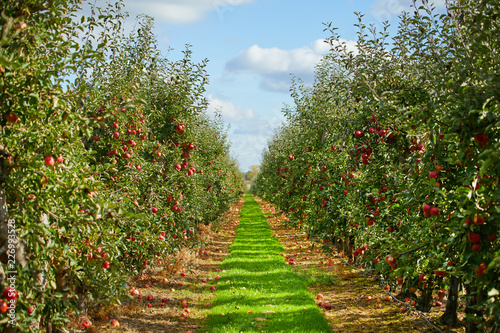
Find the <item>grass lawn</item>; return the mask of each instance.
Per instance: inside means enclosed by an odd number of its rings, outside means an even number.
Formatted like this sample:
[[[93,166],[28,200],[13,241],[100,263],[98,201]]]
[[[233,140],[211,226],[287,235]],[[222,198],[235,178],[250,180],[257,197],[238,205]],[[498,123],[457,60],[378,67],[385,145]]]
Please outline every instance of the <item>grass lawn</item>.
[[[307,288],[305,278],[293,272],[280,254],[284,253],[282,245],[273,237],[272,232],[258,204],[251,195],[247,194],[245,198],[245,204],[241,210],[241,219],[234,243],[230,248],[231,253],[222,263],[219,284],[214,284],[217,295],[213,303],[212,313],[208,316],[207,326],[202,331],[207,331],[212,333],[223,332],[331,332],[329,325]]]

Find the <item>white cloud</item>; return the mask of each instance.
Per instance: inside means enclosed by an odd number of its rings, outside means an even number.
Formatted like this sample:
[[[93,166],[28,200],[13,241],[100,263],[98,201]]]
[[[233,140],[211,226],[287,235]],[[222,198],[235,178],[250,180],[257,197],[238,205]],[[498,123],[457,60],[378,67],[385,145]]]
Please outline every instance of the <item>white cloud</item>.
[[[208,110],[209,114],[214,114],[219,111],[226,122],[236,122],[242,120],[246,120],[254,118],[254,112],[250,109],[243,109],[239,106],[236,105],[231,101],[229,99],[219,98],[209,95],[208,98],[209,103]]]
[[[153,17],[158,21],[169,24],[182,24],[194,22],[200,20],[209,12],[215,11],[219,15],[219,19],[223,19],[223,15],[227,12],[232,10],[237,6],[253,2],[253,0],[125,0],[125,10],[130,12],[132,17],[139,13],[143,13]]]
[[[301,48],[289,50],[283,50],[276,47],[272,48],[262,48],[257,45],[253,45],[248,49],[241,52],[236,57],[229,60],[226,65],[226,69],[230,71],[243,72],[247,72],[263,74],[272,74],[277,72],[284,73],[296,73],[309,72],[313,70],[315,65],[321,60],[323,54],[329,50],[329,46],[322,40],[317,40],[310,45]]]
[[[291,81],[290,74],[294,74],[303,80],[308,83],[312,82],[314,75],[314,70],[316,65],[329,50],[331,47],[320,38],[309,45],[300,48],[289,50],[284,50],[276,47],[270,48],[263,48],[257,45],[254,45],[247,49],[242,51],[235,57],[228,60],[226,64],[226,71],[234,73],[246,73],[255,74],[261,77],[260,87],[264,89],[274,91],[288,91],[290,86]]]
[[[371,9],[372,14],[377,18],[384,20],[387,20],[394,16],[398,16],[404,11],[413,12],[414,8],[412,8],[413,2],[412,0],[376,0]],[[436,9],[441,9],[446,8],[446,0],[429,0],[429,3],[433,4]],[[423,2],[417,0],[416,3],[418,8]]]

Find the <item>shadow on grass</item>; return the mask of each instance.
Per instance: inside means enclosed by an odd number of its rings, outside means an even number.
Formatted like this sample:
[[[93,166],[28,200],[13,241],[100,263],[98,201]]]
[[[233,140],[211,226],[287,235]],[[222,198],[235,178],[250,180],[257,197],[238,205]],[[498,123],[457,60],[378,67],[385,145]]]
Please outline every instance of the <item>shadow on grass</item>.
[[[257,203],[251,195],[247,194],[244,205],[241,210],[241,219],[234,243],[230,248],[232,252],[224,261],[220,268],[225,270],[217,286],[217,294],[212,312],[208,317],[207,325],[203,331],[214,332],[331,332],[329,325],[307,289],[305,276],[294,274],[279,254],[284,252],[283,248],[279,242],[272,236],[272,232]]]

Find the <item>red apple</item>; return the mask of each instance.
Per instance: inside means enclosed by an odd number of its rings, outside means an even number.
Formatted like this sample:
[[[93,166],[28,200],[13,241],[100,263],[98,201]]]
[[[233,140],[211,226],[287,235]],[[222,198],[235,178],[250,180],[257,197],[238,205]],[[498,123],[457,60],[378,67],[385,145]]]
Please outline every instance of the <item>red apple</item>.
[[[442,277],[447,275],[447,273],[446,272],[441,270],[442,269],[435,269],[434,272],[435,275],[438,276]]]
[[[18,116],[13,113],[9,113],[6,117],[7,122],[11,123],[15,123],[19,120]]]
[[[484,222],[484,217],[478,217],[474,219],[474,224],[478,225],[482,225]]]
[[[436,207],[432,207],[430,210],[430,214],[431,216],[435,216],[439,214],[439,209]]]
[[[12,287],[8,286],[10,287],[6,287],[3,291],[3,293],[2,295],[5,300],[9,301],[17,298],[18,297],[18,293],[16,289]]]
[[[183,135],[185,131],[184,130],[184,124],[179,124],[176,126],[176,130],[179,135]]]
[[[52,156],[48,156],[46,157],[45,158],[45,166],[49,167],[50,166],[54,166],[55,162],[54,158]]]
[[[106,261],[107,262],[103,262],[101,266],[103,267],[101,268],[108,269],[110,268],[110,263]]]
[[[437,179],[438,175],[437,172],[433,171],[432,170],[429,174],[429,178],[431,179],[435,178],[433,179]]]
[[[422,207],[422,209],[424,213],[429,213],[430,215],[431,206],[426,203],[426,205],[425,203]]]
[[[385,259],[386,259],[386,260],[391,266],[395,264],[396,259],[391,255],[387,255]]]
[[[478,268],[473,271],[479,276],[484,275],[487,269],[486,265],[483,263],[481,263],[478,267]]]
[[[479,234],[475,233],[469,233],[468,236],[468,240],[472,243],[478,243],[480,241],[481,237]]]

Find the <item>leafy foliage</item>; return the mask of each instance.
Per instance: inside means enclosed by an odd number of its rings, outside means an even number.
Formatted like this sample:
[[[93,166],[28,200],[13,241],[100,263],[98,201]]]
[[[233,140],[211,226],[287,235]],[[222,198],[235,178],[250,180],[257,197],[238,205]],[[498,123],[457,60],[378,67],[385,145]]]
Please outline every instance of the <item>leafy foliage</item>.
[[[498,291],[500,287],[498,257],[500,249],[498,234],[500,225],[498,184],[500,172],[499,137],[498,36],[500,7],[497,1],[458,1],[448,6],[446,15],[437,15],[426,2],[412,14],[402,14],[398,33],[389,41],[388,29],[378,32],[365,25],[359,14],[357,52],[348,52],[333,28],[329,24],[331,50],[318,66],[313,87],[305,88],[297,84],[292,88],[296,107],[284,110],[289,122],[276,132],[263,156],[259,175],[252,185],[253,192],[287,212],[292,226],[303,227],[312,237],[330,247],[339,247],[354,261],[388,281],[402,281],[404,291],[421,289],[420,309],[428,310],[431,305],[425,295],[449,286],[451,276],[459,278],[466,287],[467,317],[470,326],[494,332],[500,327]]]
[[[85,302],[117,302],[127,278],[182,248],[198,246],[197,225],[216,221],[242,193],[242,180],[236,164],[229,156],[229,146],[221,119],[211,120],[206,113],[205,87],[208,83],[204,62],[194,64],[188,47],[182,60],[172,62],[161,55],[152,29],[153,21],[147,16],[138,17],[138,30],[126,37],[122,27],[124,20],[120,3],[103,8],[94,8],[91,17],[77,17],[78,1],[23,2],[7,0],[0,21],[2,36],[0,51],[0,132],[0,202],[7,202],[0,209],[0,218],[15,220],[16,244],[16,265],[9,265],[6,257],[2,259],[2,282],[6,271],[16,270],[16,288],[19,294],[16,311],[16,328],[24,332],[35,330],[40,322],[63,329],[70,313],[83,308]],[[8,229],[1,229],[0,245],[4,254],[7,245]]]

